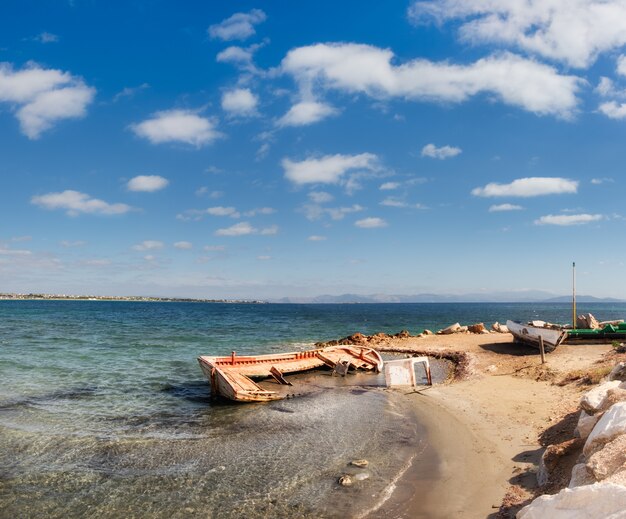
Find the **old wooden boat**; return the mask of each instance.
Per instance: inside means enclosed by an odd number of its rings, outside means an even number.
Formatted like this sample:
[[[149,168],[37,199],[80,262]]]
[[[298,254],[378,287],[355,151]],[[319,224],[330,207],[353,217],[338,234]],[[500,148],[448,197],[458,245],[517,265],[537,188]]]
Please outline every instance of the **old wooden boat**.
[[[287,374],[308,371],[326,366],[336,370],[339,374],[344,374],[350,369],[360,369],[378,372],[382,370],[383,362],[378,352],[370,348],[348,345],[296,352],[247,356],[239,356],[234,352],[229,356],[222,357],[208,356],[200,356],[197,361],[211,385],[212,394],[221,396],[239,402],[261,402],[281,399],[285,397],[283,393],[262,388],[253,380],[271,377],[279,383],[285,385],[291,385],[283,376]]]
[[[560,344],[564,341],[567,336],[567,331],[562,329],[557,329],[549,327],[535,326],[512,321],[508,320],[506,324],[507,328],[517,341],[522,342],[539,349],[540,339],[543,339],[544,349],[547,352],[551,352]]]

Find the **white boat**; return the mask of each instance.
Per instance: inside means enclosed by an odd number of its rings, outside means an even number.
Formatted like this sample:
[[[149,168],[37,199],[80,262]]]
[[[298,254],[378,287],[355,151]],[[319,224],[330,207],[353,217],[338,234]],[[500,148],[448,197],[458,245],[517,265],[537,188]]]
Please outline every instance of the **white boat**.
[[[566,330],[534,326],[508,320],[506,324],[507,328],[517,341],[523,342],[539,349],[540,338],[543,338],[544,349],[547,353],[553,351],[567,336]]]

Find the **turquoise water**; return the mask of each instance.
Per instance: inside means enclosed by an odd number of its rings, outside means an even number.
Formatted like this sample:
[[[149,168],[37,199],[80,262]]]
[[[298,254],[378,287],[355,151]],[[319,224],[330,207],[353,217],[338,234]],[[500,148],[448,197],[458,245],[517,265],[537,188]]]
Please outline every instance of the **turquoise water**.
[[[569,305],[520,304],[269,305],[40,301],[1,301],[0,312],[0,516],[59,517],[351,517],[371,508],[386,495],[388,484],[402,469],[423,440],[400,395],[382,390],[380,376],[362,375],[340,379],[325,373],[302,376],[298,382],[307,388],[307,396],[263,405],[234,405],[212,400],[195,357],[202,354],[259,353],[305,349],[318,342],[355,333],[397,332],[404,328],[416,334],[424,328],[437,329],[458,321],[464,324],[538,318],[555,322],[569,321]],[[349,460],[364,457],[370,460],[365,479],[349,489],[338,488],[337,476],[350,471]],[[600,320],[626,316],[626,305],[580,305],[579,312],[593,312]]]

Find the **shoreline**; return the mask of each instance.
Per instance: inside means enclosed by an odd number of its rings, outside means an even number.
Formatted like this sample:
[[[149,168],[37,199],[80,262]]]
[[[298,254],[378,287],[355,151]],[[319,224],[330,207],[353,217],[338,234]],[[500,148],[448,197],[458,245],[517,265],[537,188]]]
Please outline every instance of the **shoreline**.
[[[375,346],[380,351],[400,351],[410,354],[468,355],[471,366],[464,378],[408,394],[417,418],[427,431],[431,452],[423,452],[414,458],[429,466],[438,466],[438,473],[425,475],[414,463],[400,478],[390,498],[375,516],[385,519],[400,517],[423,518],[513,518],[517,510],[538,492],[536,474],[545,445],[541,437],[560,423],[577,406],[581,393],[586,389],[574,383],[555,385],[557,379],[564,378],[573,372],[590,367],[612,349],[610,345],[562,345],[554,352],[548,355],[546,364],[541,365],[538,353],[526,346],[515,344],[509,334],[461,335],[391,338]]]

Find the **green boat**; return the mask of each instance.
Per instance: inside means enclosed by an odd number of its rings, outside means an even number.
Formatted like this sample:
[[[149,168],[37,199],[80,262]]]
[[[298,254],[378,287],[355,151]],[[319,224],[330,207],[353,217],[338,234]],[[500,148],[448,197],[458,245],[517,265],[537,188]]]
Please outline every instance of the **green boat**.
[[[567,330],[567,342],[587,342],[585,341],[611,342],[615,340],[622,340],[626,339],[626,323],[621,323],[617,325],[609,324],[600,329],[577,329]]]

